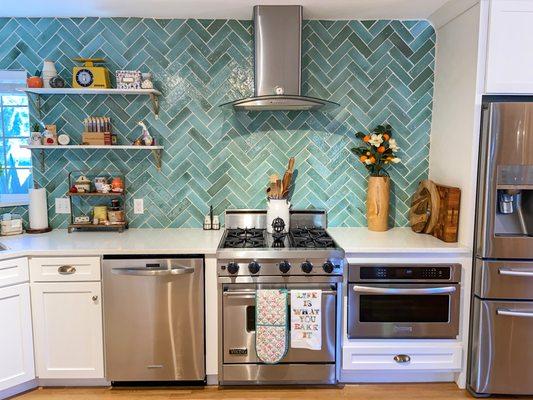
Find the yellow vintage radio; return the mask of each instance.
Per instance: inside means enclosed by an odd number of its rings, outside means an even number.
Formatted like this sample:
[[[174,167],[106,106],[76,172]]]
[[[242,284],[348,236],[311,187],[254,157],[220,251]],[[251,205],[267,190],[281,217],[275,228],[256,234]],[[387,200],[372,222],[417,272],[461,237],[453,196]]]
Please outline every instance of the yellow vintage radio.
[[[93,65],[96,63],[101,63],[105,61],[103,58],[74,58],[75,61],[84,63],[84,66],[74,67],[73,69],[72,88],[111,88],[110,77],[109,71],[106,67]]]

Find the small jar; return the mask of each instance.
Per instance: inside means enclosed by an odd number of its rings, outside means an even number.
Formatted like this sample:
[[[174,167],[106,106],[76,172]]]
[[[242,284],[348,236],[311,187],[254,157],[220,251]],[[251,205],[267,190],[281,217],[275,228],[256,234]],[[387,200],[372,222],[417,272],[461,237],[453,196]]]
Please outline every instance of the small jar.
[[[211,218],[209,214],[207,214],[204,219],[203,229],[206,230],[210,230],[212,229],[212,225]]]
[[[220,223],[219,218],[216,214],[216,216],[213,216],[212,227],[211,229],[215,230],[219,230],[220,228]]]

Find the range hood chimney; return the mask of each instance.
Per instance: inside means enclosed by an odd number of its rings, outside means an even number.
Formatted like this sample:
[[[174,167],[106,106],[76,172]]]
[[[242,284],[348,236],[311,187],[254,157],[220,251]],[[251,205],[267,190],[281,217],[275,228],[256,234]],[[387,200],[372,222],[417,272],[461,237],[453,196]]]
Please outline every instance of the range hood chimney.
[[[301,95],[301,51],[303,7],[296,5],[273,6],[269,5],[254,6],[253,12],[254,32],[254,96],[222,104],[222,107],[232,107],[237,111],[315,110],[327,106],[339,106],[336,103],[316,98]]]

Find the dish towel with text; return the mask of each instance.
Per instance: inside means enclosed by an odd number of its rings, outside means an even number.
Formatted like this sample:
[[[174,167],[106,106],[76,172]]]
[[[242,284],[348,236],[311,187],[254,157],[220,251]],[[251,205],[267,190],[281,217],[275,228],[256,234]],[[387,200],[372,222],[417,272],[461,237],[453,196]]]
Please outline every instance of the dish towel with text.
[[[313,350],[321,350],[322,346],[322,320],[321,316],[322,294],[322,290],[291,290],[291,348],[303,348]]]
[[[259,359],[263,362],[269,364],[274,364],[282,360],[288,349],[288,341],[287,290],[283,289],[258,289],[256,293],[256,352]]]

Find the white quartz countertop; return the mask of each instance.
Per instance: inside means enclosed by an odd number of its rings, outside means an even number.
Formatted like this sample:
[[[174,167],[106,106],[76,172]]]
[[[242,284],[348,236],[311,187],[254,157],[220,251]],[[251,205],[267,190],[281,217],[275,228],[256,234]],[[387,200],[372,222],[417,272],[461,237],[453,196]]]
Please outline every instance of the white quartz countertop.
[[[347,255],[354,253],[422,253],[431,254],[438,253],[461,254],[467,254],[472,251],[465,246],[457,243],[447,243],[427,234],[418,234],[414,232],[408,227],[403,227],[393,228],[384,232],[373,232],[364,227],[355,228],[335,227],[331,227],[328,231],[340,247],[344,249]]]
[[[57,229],[44,234],[8,236],[0,237],[0,242],[9,249],[0,252],[0,259],[22,256],[98,255],[113,254],[197,254],[214,255],[219,244],[223,231],[206,231],[195,228],[178,228],[176,229],[128,229],[122,233],[110,232],[77,232],[69,233],[63,229]],[[465,254],[471,252],[468,248],[455,243],[445,243],[429,235],[413,233],[410,228],[394,228],[385,232],[372,232],[365,228],[329,228],[328,230],[340,247],[344,249],[347,255],[358,253],[445,253]]]
[[[205,231],[201,229],[189,228],[182,228],[178,229],[128,229],[121,233],[115,232],[81,232],[77,231],[70,233],[63,229],[59,229],[43,234],[28,234],[0,237],[0,242],[9,249],[0,253],[1,258],[23,255],[31,256],[74,255],[134,254],[215,254],[220,241],[223,230],[213,231]]]

